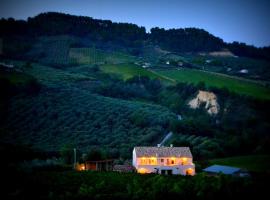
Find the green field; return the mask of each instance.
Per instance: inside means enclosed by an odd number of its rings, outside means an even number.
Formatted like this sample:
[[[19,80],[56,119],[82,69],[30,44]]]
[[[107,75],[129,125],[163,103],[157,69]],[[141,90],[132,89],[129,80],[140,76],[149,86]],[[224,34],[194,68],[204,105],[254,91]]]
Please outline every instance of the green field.
[[[260,172],[270,172],[270,156],[268,155],[250,155],[252,156],[247,156],[231,157],[220,159],[216,159],[210,160],[210,163],[213,164],[225,165],[237,167],[249,170],[249,171]]]
[[[146,76],[153,79],[159,79],[169,83],[173,83],[174,81],[174,80],[160,74],[153,71],[151,71],[141,67],[134,64],[121,64],[117,65],[105,65],[101,66],[101,70],[105,72],[106,73],[110,73],[118,75],[124,80],[130,79],[131,78],[135,76]]]
[[[270,89],[269,89],[258,83],[251,81],[234,77],[230,77],[230,76],[205,72],[197,70],[189,69],[183,69],[183,68],[179,70],[157,70],[158,73],[162,75],[166,76],[179,82],[184,82],[196,84],[200,82],[204,82],[207,86],[221,88],[226,88],[233,92],[245,95],[248,95],[256,98],[263,99],[270,99]]]

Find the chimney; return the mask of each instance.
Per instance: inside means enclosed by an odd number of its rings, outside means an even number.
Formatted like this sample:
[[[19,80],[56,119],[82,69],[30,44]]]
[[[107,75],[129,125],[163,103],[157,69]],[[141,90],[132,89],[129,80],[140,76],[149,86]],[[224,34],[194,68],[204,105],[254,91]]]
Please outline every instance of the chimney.
[[[157,147],[161,147],[161,144],[157,144]]]
[[[170,147],[173,147],[173,144],[170,144]]]

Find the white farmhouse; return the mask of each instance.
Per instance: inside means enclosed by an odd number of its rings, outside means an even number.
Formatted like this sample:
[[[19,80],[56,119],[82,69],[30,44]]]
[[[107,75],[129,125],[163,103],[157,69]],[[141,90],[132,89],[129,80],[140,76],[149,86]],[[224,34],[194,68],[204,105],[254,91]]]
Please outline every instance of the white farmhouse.
[[[166,174],[171,175],[169,174],[191,175],[195,175],[195,166],[193,163],[193,159],[189,147],[161,147],[135,147],[133,151],[133,165],[138,173],[151,173]]]

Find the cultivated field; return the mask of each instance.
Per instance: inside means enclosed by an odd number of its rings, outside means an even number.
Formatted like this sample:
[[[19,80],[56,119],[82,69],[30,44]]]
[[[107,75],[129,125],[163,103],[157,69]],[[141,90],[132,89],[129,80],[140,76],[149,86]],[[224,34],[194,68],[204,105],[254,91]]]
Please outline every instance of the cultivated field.
[[[207,86],[212,87],[223,88],[227,88],[229,91],[244,95],[246,95],[261,99],[270,99],[270,89],[266,87],[265,87],[261,84],[245,79],[230,76],[226,76],[221,74],[217,74],[205,72],[198,70],[182,68],[178,70],[156,70],[159,74],[163,75],[172,79],[173,79],[178,82],[185,82],[190,83],[197,84],[200,82],[204,82]]]
[[[126,80],[131,78],[135,76],[148,76],[149,78],[156,79],[154,78],[159,79],[169,83],[173,83],[174,81],[174,80],[155,72],[141,67],[134,64],[123,64],[119,65],[105,65],[101,66],[101,68],[104,72],[108,73],[112,73],[118,75],[124,79],[122,80]]]

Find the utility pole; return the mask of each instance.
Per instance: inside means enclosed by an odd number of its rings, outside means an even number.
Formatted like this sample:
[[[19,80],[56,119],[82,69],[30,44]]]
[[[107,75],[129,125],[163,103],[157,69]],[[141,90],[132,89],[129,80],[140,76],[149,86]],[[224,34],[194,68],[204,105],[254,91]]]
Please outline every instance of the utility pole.
[[[76,169],[76,148],[72,149],[74,150],[74,169]]]

